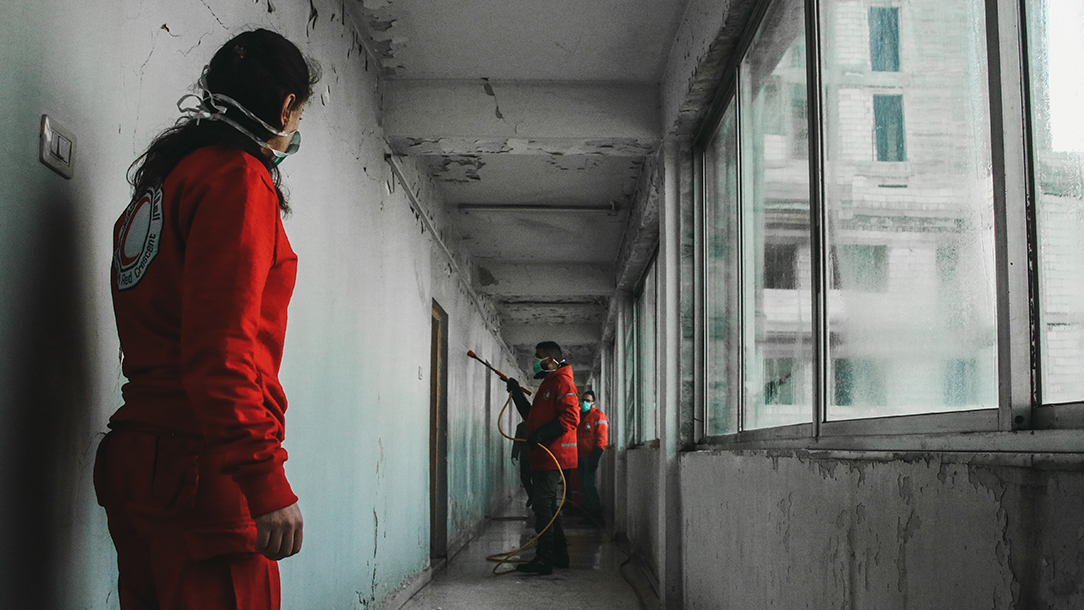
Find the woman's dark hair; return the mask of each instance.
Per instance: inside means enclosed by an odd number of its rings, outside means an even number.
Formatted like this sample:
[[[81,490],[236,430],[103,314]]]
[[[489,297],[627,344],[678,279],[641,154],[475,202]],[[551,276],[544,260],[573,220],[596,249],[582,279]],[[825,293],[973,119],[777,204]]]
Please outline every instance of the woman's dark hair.
[[[283,101],[292,93],[295,97],[291,110],[298,108],[311,97],[313,87],[320,77],[318,64],[304,57],[294,44],[279,34],[265,29],[258,29],[242,33],[225,43],[214,55],[207,67],[205,85],[210,92],[230,97],[271,126],[282,129],[281,112]],[[158,135],[144,153],[131,164],[127,178],[134,188],[133,197],[138,197],[149,188],[161,182],[185,156],[204,146],[217,145],[243,150],[265,164],[272,176],[281,211],[289,212],[287,199],[281,188],[278,168],[261,153],[261,147],[235,128],[222,121],[207,120],[197,121],[185,118],[171,128]],[[227,105],[226,116],[238,123],[262,140],[269,140],[274,134],[233,107]]]

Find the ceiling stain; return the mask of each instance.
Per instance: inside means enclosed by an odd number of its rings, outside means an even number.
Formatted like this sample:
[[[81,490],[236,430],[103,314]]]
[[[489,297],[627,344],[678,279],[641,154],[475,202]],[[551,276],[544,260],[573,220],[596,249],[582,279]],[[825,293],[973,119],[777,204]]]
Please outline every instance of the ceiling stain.
[[[489,286],[499,284],[499,281],[494,276],[491,271],[484,267],[478,266],[478,278],[481,286]]]

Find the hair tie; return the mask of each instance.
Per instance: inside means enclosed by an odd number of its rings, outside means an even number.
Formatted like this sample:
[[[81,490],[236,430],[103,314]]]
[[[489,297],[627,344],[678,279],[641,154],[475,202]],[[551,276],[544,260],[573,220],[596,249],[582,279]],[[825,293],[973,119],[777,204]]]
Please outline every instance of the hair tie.
[[[237,55],[242,59],[244,59],[246,51],[245,48],[239,45],[235,45],[234,50]]]

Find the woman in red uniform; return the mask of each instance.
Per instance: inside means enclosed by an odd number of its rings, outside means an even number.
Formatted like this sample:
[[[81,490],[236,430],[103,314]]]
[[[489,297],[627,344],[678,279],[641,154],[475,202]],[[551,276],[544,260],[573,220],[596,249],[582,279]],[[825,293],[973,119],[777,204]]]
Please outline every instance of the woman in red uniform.
[[[200,80],[200,93],[184,119],[157,137],[132,168],[133,198],[115,226],[111,285],[125,373],[124,404],[110,419],[111,431],[99,446],[94,481],[118,553],[120,606],[124,609],[279,609],[278,561],[301,550],[303,519],[283,469],[285,396],[278,379],[289,299],[295,283],[296,263],[280,217],[289,208],[279,185],[278,163],[301,144],[297,122],[319,76],[295,45],[273,31],[258,30],[241,33],[216,52]]]

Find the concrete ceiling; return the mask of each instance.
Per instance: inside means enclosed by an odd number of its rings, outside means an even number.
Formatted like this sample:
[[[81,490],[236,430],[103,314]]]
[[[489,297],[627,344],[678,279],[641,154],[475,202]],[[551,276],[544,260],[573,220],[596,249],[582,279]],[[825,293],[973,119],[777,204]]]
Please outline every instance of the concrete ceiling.
[[[526,369],[537,341],[556,340],[577,372],[577,383],[584,383],[596,356],[609,303],[615,292],[615,263],[645,158],[655,153],[661,141],[658,83],[687,0],[462,0],[455,2],[424,0],[363,0],[355,7],[366,26],[367,45],[379,57],[385,76],[382,123],[393,153],[421,157],[439,188],[471,256],[474,288],[496,302],[504,337]]]

